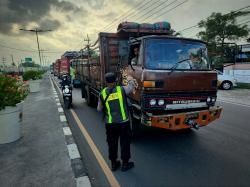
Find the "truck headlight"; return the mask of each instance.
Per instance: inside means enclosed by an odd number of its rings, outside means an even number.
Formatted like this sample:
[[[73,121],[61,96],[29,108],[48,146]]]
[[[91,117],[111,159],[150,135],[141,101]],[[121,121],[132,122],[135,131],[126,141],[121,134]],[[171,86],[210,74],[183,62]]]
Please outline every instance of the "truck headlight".
[[[158,100],[158,105],[161,106],[165,104],[163,103],[165,103],[163,99],[159,99],[161,100]]]
[[[156,100],[155,99],[151,99],[150,102],[151,107],[152,106],[156,105]]]
[[[216,98],[214,96],[212,99],[212,102],[215,102],[216,100]]]
[[[207,100],[207,102],[211,102],[211,97],[208,97]]]

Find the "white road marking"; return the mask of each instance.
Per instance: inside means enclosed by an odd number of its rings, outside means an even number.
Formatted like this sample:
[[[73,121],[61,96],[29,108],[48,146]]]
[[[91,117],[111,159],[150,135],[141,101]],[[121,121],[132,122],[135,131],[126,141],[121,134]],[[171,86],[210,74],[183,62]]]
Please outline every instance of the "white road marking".
[[[66,121],[66,116],[64,115],[60,115],[60,121],[62,122],[66,122],[67,120]]]
[[[59,99],[58,98],[54,99],[57,101],[55,102],[59,102]]]
[[[81,158],[80,157],[80,155],[78,150],[76,144],[71,144],[67,145],[67,146],[70,158],[71,159]]]
[[[57,103],[57,106],[61,106],[61,103]]]
[[[79,187],[91,187],[91,184],[89,180],[88,176],[84,176],[82,177],[76,178],[76,186]]]
[[[64,112],[62,107],[59,107],[58,110],[59,114],[60,113]]]
[[[72,135],[72,133],[69,127],[63,127],[63,131],[65,136]]]
[[[217,99],[217,101],[226,103],[230,104],[237,105],[250,108],[250,105],[247,105],[233,102],[223,100]]]

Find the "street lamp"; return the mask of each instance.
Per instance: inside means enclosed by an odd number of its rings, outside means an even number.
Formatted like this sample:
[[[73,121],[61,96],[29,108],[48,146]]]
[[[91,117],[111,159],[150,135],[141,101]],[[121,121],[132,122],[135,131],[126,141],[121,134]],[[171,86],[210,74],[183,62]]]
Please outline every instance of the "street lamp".
[[[18,29],[24,31],[35,32],[36,34],[38,49],[39,55],[40,65],[41,67],[41,59],[40,48],[39,44],[38,33],[43,32],[48,32],[53,30],[45,30],[39,29],[35,28],[37,29]]]

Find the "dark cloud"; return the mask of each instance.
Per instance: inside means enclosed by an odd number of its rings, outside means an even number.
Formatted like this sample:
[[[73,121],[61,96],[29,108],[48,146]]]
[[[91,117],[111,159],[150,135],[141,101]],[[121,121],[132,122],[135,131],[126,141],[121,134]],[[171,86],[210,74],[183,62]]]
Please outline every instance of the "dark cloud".
[[[54,5],[56,8],[62,11],[72,11],[76,12],[81,11],[81,8],[78,7],[70,2],[64,1],[56,1]]]
[[[60,23],[58,20],[44,19],[45,20],[41,20],[39,25],[40,27],[40,29],[42,29],[46,28],[51,30],[55,30],[59,28],[61,24]]]
[[[34,0],[0,0],[0,33],[8,34],[12,34],[11,31],[13,24],[18,24],[26,27],[29,23],[34,22],[38,23],[40,26],[40,28],[47,27],[53,27],[50,29],[57,29],[61,25],[60,21],[52,18],[49,13],[53,7],[58,11],[69,13],[71,12],[75,13],[79,12],[83,9],[79,7],[72,3],[67,1],[51,0],[38,0],[40,1]]]

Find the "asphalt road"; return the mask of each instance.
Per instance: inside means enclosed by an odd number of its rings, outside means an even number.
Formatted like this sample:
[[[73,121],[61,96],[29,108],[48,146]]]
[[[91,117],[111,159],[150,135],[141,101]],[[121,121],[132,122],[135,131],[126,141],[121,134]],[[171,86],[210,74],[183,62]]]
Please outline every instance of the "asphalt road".
[[[250,182],[250,123],[248,119],[250,112],[250,107],[220,102],[216,104],[223,106],[223,112],[221,118],[208,126],[201,128],[197,131],[193,130],[186,132],[169,132],[161,129],[143,128],[140,135],[131,145],[132,155],[132,159],[135,163],[135,168],[126,172],[117,171],[113,174],[121,186],[217,186],[249,186]],[[101,119],[101,114],[97,112],[95,108],[90,108],[80,96],[80,89],[73,89],[73,108],[104,158],[108,165],[110,165],[108,158],[107,148],[104,125]],[[67,114],[72,128],[73,134],[80,149],[81,155],[85,161],[89,176],[93,186],[108,186],[109,184],[105,176],[97,162],[91,150],[69,112]]]

